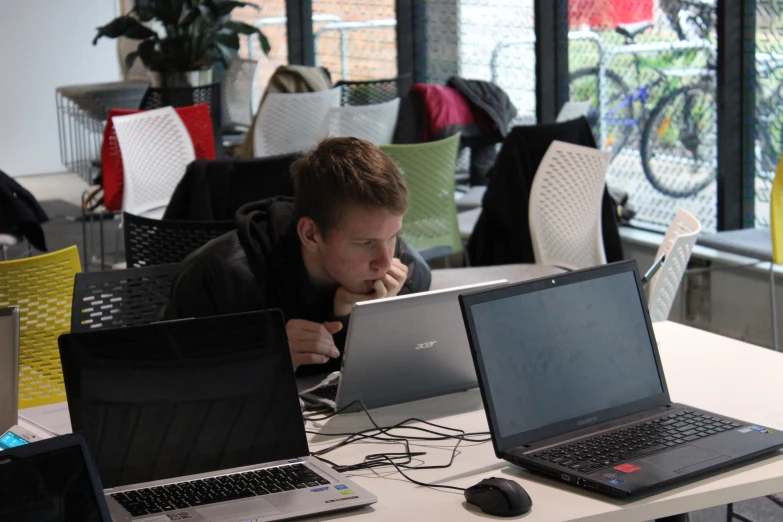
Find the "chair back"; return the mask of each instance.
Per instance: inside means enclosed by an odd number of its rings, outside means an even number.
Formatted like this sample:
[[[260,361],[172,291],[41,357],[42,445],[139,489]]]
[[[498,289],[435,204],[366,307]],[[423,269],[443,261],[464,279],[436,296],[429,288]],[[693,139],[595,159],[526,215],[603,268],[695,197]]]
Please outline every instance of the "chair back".
[[[397,121],[400,99],[396,98],[388,102],[372,105],[333,107],[329,109],[322,124],[321,137],[356,137],[370,142],[377,146],[391,144]]]
[[[178,221],[151,219],[127,213],[123,213],[125,248],[126,261],[128,268],[158,265],[182,262],[190,253],[207,243],[208,241],[234,229],[236,224],[233,220],[218,222]]]
[[[579,269],[606,263],[603,241],[601,210],[605,181],[611,155],[593,148],[554,141],[547,150],[537,170],[532,184],[529,201],[529,223],[533,249],[536,263],[571,269]]]
[[[409,207],[403,219],[402,239],[418,250],[424,250],[440,247],[450,247],[453,253],[462,252],[462,246],[457,219],[456,206],[454,198],[455,182],[454,174],[460,135],[456,134],[443,140],[418,144],[407,144],[385,145],[380,147],[395,163],[403,173],[409,194]]]
[[[655,260],[665,253],[665,260],[662,266],[649,283],[648,296],[648,307],[652,322],[664,321],[668,318],[684,273],[701,228],[700,223],[693,215],[683,209],[679,209],[672,221],[656,254]]]
[[[19,374],[19,408],[39,406],[66,401],[58,344],[58,336],[69,331],[74,276],[81,270],[77,248],[73,246],[53,253],[0,263],[0,308],[14,306],[19,308],[20,321]]]
[[[776,264],[783,264],[783,165],[783,157],[778,164],[775,177],[773,181],[770,199],[770,227],[772,239],[773,259]]]
[[[252,107],[252,89],[258,62],[254,60],[248,60],[236,58],[229,64],[221,83],[223,126],[249,128],[252,123],[253,112]]]
[[[222,129],[221,88],[219,82],[207,85],[195,87],[159,88],[149,87],[141,101],[139,108],[143,110],[151,110],[168,106],[179,108],[206,103],[209,109],[212,126],[214,145],[217,157],[223,158]]]
[[[188,165],[195,160],[195,151],[186,127],[173,108],[166,107],[134,114],[114,117],[113,121],[121,151],[124,175],[123,209],[128,212],[138,214],[147,213],[151,216],[161,216],[177,185],[182,178]]]
[[[124,183],[124,172],[122,162],[122,157],[112,118],[116,116],[120,116],[142,112],[138,110],[111,109],[104,130],[101,153],[102,165],[102,175],[104,194],[104,206],[111,211],[117,211],[122,208]],[[195,153],[197,159],[214,160],[216,155],[211,119],[208,106],[204,103],[192,106],[177,108],[175,110],[184,124],[192,141]]]
[[[331,89],[307,93],[268,93],[265,97],[258,114],[253,131],[253,152],[255,157],[266,157],[301,152],[312,148],[319,141],[322,122],[329,108],[339,106],[340,96],[340,88]]]
[[[147,324],[160,320],[164,309],[168,302],[179,264],[172,264],[130,269],[80,273],[76,275],[73,287],[73,301],[71,317],[71,332],[76,333],[95,330]]]
[[[381,104],[400,97],[404,94],[403,90],[408,88],[412,77],[410,73],[406,73],[395,78],[361,81],[338,81],[335,86],[341,88],[341,106],[357,106]]]

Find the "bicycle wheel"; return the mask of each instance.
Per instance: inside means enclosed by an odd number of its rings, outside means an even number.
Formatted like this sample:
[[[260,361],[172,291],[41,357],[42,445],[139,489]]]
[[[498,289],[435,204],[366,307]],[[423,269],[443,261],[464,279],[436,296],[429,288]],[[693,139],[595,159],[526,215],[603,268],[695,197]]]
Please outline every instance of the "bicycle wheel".
[[[599,113],[598,68],[584,68],[571,73],[569,81],[569,101],[590,101],[590,107],[587,117],[597,144],[605,150],[611,152],[613,157],[617,155],[627,142],[636,124],[634,120],[633,107],[629,90],[619,75],[611,71],[606,72],[608,100],[606,104],[608,115],[601,120]],[[600,144],[600,123],[607,124],[605,143]]]
[[[716,179],[717,171],[717,115],[715,94],[699,86],[690,86],[677,89],[662,99],[653,110],[643,130],[641,152],[643,168],[646,177],[657,190],[666,195],[678,198],[686,197],[696,194]]]

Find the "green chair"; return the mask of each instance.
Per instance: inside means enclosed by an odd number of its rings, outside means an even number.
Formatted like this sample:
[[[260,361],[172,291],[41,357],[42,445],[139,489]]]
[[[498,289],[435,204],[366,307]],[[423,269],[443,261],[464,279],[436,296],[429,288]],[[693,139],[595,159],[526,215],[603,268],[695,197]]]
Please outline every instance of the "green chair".
[[[402,239],[418,250],[426,260],[443,257],[462,252],[463,248],[457,218],[457,210],[454,197],[456,160],[460,136],[457,134],[443,140],[418,144],[384,145],[380,147],[399,167],[405,179],[409,194],[409,208],[403,219]]]

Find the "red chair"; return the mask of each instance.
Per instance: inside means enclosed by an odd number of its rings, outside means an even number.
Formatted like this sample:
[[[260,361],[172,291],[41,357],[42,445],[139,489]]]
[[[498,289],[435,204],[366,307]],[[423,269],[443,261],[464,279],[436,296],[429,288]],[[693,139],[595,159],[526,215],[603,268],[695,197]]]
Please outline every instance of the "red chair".
[[[112,121],[112,117],[143,112],[139,110],[111,109],[104,130],[103,141],[101,150],[104,203],[105,208],[110,211],[117,211],[122,208],[123,188],[123,164],[119,145]],[[196,158],[201,159],[214,160],[216,156],[213,131],[209,108],[205,102],[200,104],[175,109],[188,131],[193,142]]]

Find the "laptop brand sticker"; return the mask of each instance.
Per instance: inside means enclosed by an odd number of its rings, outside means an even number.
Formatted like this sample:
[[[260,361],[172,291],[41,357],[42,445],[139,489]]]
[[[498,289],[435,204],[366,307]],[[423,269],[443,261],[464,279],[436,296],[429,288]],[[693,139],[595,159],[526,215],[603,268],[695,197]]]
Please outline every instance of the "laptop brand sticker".
[[[641,469],[640,467],[634,465],[629,463],[624,464],[617,466],[613,468],[624,473],[632,473]]]

